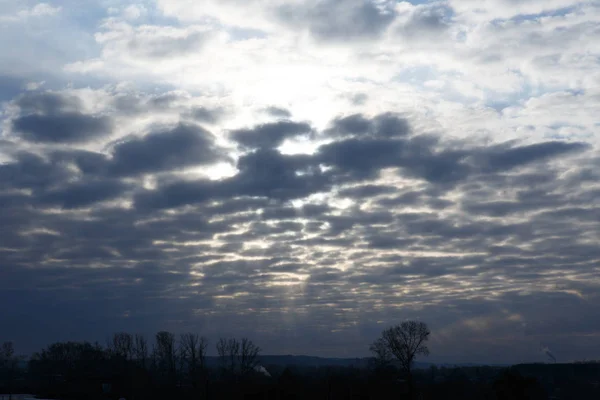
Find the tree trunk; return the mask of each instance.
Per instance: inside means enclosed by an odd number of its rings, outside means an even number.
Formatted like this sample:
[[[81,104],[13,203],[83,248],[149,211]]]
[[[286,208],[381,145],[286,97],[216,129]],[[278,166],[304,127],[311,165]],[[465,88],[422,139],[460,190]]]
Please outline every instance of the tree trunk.
[[[415,399],[414,398],[414,386],[412,373],[410,369],[409,370],[408,368],[406,376],[407,374],[408,393],[408,398],[411,400]]]

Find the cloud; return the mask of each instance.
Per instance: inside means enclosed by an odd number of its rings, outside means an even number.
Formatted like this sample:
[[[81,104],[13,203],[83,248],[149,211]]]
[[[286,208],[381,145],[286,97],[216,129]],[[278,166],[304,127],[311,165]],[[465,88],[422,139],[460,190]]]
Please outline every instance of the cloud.
[[[193,118],[198,121],[208,123],[215,123],[220,120],[223,115],[223,110],[219,109],[212,109],[205,107],[199,106],[201,107],[194,107],[190,113]]]
[[[200,331],[213,339],[225,333],[251,336],[265,351],[343,356],[367,355],[368,344],[385,326],[411,317],[427,321],[432,329],[432,361],[542,362],[538,343],[549,343],[562,360],[589,357],[582,349],[597,348],[598,262],[599,173],[598,138],[598,7],[588,2],[562,0],[515,2],[509,0],[430,2],[295,0],[208,0],[195,4],[181,0],[161,0],[138,7],[125,2],[112,9],[95,0],[76,12],[65,7],[52,17],[30,15],[16,23],[0,24],[2,106],[0,113],[0,301],[12,305],[0,312],[10,337],[36,330],[31,320],[47,322],[46,340],[62,340],[66,333],[98,341],[112,331]],[[35,8],[6,1],[1,15],[13,17]],[[24,352],[40,349],[46,339],[23,339]],[[43,87],[23,92],[28,82],[45,82]]]
[[[274,148],[280,146],[284,140],[301,135],[309,135],[312,130],[311,126],[307,123],[288,121],[279,121],[279,122],[263,124],[250,129],[241,129],[233,131],[230,136],[233,140],[246,147],[251,148]]]
[[[176,182],[168,183],[156,189],[139,193],[136,199],[136,204],[143,208],[173,208],[216,200],[244,197],[262,197],[273,200],[282,201],[305,197],[328,188],[329,178],[312,166],[310,157],[302,156],[285,156],[275,150],[269,149],[260,149],[240,157],[237,167],[239,172],[236,176],[219,181],[195,180],[184,180]]]
[[[328,132],[330,135],[337,136],[353,136],[351,135],[390,138],[406,136],[412,131],[407,120],[396,114],[392,113],[384,113],[375,116],[372,120],[360,114],[355,114],[335,119],[331,125],[332,125]]]
[[[112,128],[110,119],[103,117],[97,117],[75,113],[62,113],[57,115],[29,115],[20,117],[13,121],[13,129],[20,134],[23,139],[34,142],[53,143],[79,143],[89,141],[109,134]]]
[[[239,174],[224,183],[227,190],[234,194],[265,197],[273,199],[288,200],[295,198],[302,198],[319,191],[327,189],[328,177],[312,165],[311,157],[303,155],[296,155],[286,156],[275,150],[261,149],[241,157],[238,162]]]
[[[346,172],[357,175],[357,178],[373,178],[382,168],[398,166],[405,143],[403,141],[387,140],[363,139],[349,139],[342,141],[333,143],[322,146],[319,151],[320,159],[324,164],[336,167],[342,173]]]
[[[368,39],[379,35],[391,24],[395,17],[394,9],[390,7],[378,7],[375,3],[370,1],[354,0],[344,3],[333,0],[327,0],[298,5],[282,5],[277,10],[277,14],[282,22],[294,28],[305,28],[316,38],[322,40],[353,40]]]
[[[0,178],[5,188],[24,189],[35,189],[48,187],[56,185],[69,179],[72,175],[72,173],[65,164],[52,162],[36,154],[28,152],[21,151],[14,154],[14,161],[2,164],[0,164]]]
[[[201,28],[193,28],[185,29],[152,25],[132,26],[127,23],[116,20],[109,20],[105,24],[106,33],[96,35],[97,42],[105,46],[105,54],[108,55],[123,51],[131,58],[154,60],[159,60],[200,51],[210,36],[209,32]]]
[[[102,201],[111,200],[122,196],[128,188],[128,185],[118,181],[103,181],[88,181],[66,186],[60,189],[56,189],[48,191],[40,197],[40,203],[47,205],[55,205],[67,209],[77,208],[94,205],[96,203]]]
[[[332,121],[335,129],[327,128],[326,134],[358,134],[366,137],[346,137],[320,146],[315,154],[286,155],[272,148],[280,144],[286,135],[312,130],[309,125],[284,122],[262,125],[250,130],[235,131],[233,138],[251,147],[263,147],[240,156],[237,165],[238,174],[218,181],[186,180],[170,183],[139,194],[136,201],[140,206],[154,208],[171,208],[229,198],[249,196],[284,201],[303,198],[329,191],[335,186],[378,179],[383,171],[390,168],[395,169],[397,176],[422,181],[443,193],[464,182],[480,179],[538,162],[548,161],[587,150],[588,146],[582,143],[547,142],[534,145],[516,146],[512,143],[484,148],[462,143],[460,149],[443,148],[450,145],[433,136],[407,135],[411,131],[405,120],[389,119],[390,114],[381,114],[370,119],[356,116]],[[384,195],[394,191],[392,186],[367,185],[360,187],[348,187],[338,193],[348,198]],[[381,199],[381,203],[400,205],[423,201],[417,193],[407,193],[395,198]],[[425,201],[430,206],[443,209],[453,204],[445,200],[432,198]],[[488,207],[510,207],[510,203],[499,202],[494,204],[477,203],[478,210]],[[153,158],[156,171],[167,170]],[[523,198],[519,204],[526,204]]]
[[[484,168],[488,168],[502,170],[506,170],[523,165],[549,158],[575,152],[580,152],[586,150],[589,146],[583,143],[548,142],[507,149],[503,151],[493,152],[485,156],[485,164]]]
[[[21,21],[33,18],[48,17],[53,16],[57,14],[61,11],[61,7],[54,7],[47,3],[39,3],[34,6],[30,8],[26,8],[18,10],[14,14],[10,14],[0,15],[0,20],[10,22],[14,22]]]
[[[75,98],[69,98],[53,93],[36,93],[20,97],[15,103],[19,110],[20,115],[12,120],[12,129],[22,138],[28,141],[43,143],[83,143],[110,135],[113,128],[113,122],[109,117],[101,115],[90,115],[83,110],[82,104]]]
[[[156,190],[145,191],[137,194],[134,199],[136,207],[143,209],[157,209],[174,208],[186,205],[201,203],[218,196],[217,190],[220,186],[209,181],[200,181],[190,182],[183,181],[179,182],[169,183]]]
[[[452,25],[451,21],[454,11],[450,6],[434,3],[417,6],[413,8],[405,19],[398,28],[398,33],[411,40],[423,41],[425,39],[438,38],[443,35],[448,34]]]
[[[135,20],[140,18],[146,15],[148,12],[147,8],[144,5],[140,4],[134,4],[127,6],[123,11],[124,17],[129,20]]]
[[[535,0],[523,3],[510,0],[489,0],[482,2],[477,2],[474,0],[461,1],[451,0],[449,4],[459,12],[467,14],[472,17],[479,14],[481,18],[488,18],[492,17],[508,19],[520,15],[536,15],[557,10],[573,7],[581,3],[580,1],[564,0],[553,0],[549,1]]]
[[[125,140],[115,145],[112,152],[112,162],[108,168],[110,174],[122,176],[156,172],[161,172],[180,169],[191,166],[212,164],[218,161],[227,159],[226,155],[215,145],[213,135],[199,126],[180,124],[172,129],[152,132],[142,137]]]
[[[265,107],[265,112],[274,117],[285,118],[290,118],[292,115],[290,111],[284,108],[274,107],[276,106],[271,106],[266,108]]]
[[[108,159],[105,154],[97,152],[81,150],[59,150],[51,153],[51,159],[56,163],[66,164],[71,163],[75,165],[79,171],[85,175],[96,176],[105,174],[107,169],[108,169],[109,163]]]
[[[26,10],[19,12],[19,16],[23,17],[34,16],[51,16],[56,14],[61,11],[61,7],[53,7],[49,4],[45,3],[39,3],[29,10]]]

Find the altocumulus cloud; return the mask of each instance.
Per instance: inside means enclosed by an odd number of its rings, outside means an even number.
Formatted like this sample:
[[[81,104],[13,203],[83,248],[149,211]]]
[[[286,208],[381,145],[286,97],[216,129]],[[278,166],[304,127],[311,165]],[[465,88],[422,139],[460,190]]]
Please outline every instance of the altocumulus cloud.
[[[54,94],[47,94],[35,98],[25,95],[17,103],[23,113],[13,120],[13,130],[24,139],[32,142],[55,143],[85,142],[111,134],[112,124],[110,117],[91,115],[82,110],[82,105],[74,99],[66,99]]]
[[[440,136],[419,134],[406,119],[392,112],[373,116],[358,114],[335,117],[322,132],[304,122],[284,121],[240,129],[223,135],[245,144],[233,176],[216,179],[194,177],[183,172],[185,167],[208,165],[231,159],[233,148],[217,147],[213,134],[199,126],[178,124],[123,140],[95,151],[70,147],[57,150],[52,144],[16,152],[0,168],[3,208],[1,261],[4,266],[3,294],[24,291],[30,299],[6,315],[16,321],[21,312],[41,313],[56,312],[66,320],[72,309],[100,308],[99,316],[112,328],[144,321],[144,326],[161,326],[177,316],[173,329],[214,321],[214,333],[224,328],[226,318],[234,318],[246,330],[257,318],[267,330],[254,333],[263,339],[281,337],[273,349],[285,348],[289,334],[312,336],[333,329],[347,332],[353,341],[376,330],[379,322],[412,315],[429,319],[448,336],[439,335],[440,344],[455,341],[452,329],[467,334],[472,327],[499,329],[534,317],[534,308],[513,301],[513,297],[564,296],[583,305],[595,300],[595,262],[600,255],[591,240],[597,232],[595,194],[599,189],[585,166],[600,162],[596,153],[587,143],[556,141],[487,145],[467,140],[448,142]],[[277,149],[284,139],[308,132],[327,140],[311,154],[286,154]],[[56,113],[66,106],[47,92],[15,100],[23,110],[30,108]],[[533,325],[519,325],[513,344],[521,344],[528,335],[544,335]],[[595,328],[575,324],[563,335],[578,335]],[[453,322],[442,315],[449,305],[458,305]],[[44,299],[52,292],[61,311],[49,308]],[[535,317],[536,325],[556,316],[550,312]],[[84,322],[79,331],[90,331],[93,321]],[[509,317],[489,315],[500,307]],[[147,178],[157,176],[154,187],[146,187]],[[280,327],[293,314],[293,325]],[[14,146],[29,146],[26,140]]]

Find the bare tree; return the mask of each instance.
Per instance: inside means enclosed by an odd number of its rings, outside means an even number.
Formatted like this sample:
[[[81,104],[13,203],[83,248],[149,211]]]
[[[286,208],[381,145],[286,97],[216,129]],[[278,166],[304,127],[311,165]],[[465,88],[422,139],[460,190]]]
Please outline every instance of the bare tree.
[[[0,348],[0,372],[4,372],[6,375],[8,385],[9,399],[10,400],[12,399],[12,385],[17,367],[18,363],[18,358],[14,354],[14,346],[12,342],[4,342]]]
[[[133,348],[134,350],[133,342],[133,338],[131,334],[125,332],[113,333],[112,339],[109,344],[109,350],[111,354],[116,357],[121,359],[128,360],[133,357]]]
[[[133,356],[140,366],[145,369],[147,361],[148,355],[148,346],[146,338],[143,335],[137,334],[134,337]]]
[[[393,356],[386,342],[383,338],[379,338],[371,344],[370,348],[369,348],[371,352],[375,355],[374,359],[377,365],[381,367],[389,365],[393,360]]]
[[[429,339],[430,331],[425,323],[416,321],[405,321],[400,324],[384,330],[380,338],[375,341],[370,348],[382,362],[391,355],[397,359],[408,380],[409,395],[412,399],[413,393],[413,388],[412,367],[418,355],[429,355],[429,350],[424,343]]]
[[[257,346],[250,340],[246,338],[242,338],[241,343],[241,349],[239,359],[240,370],[243,375],[253,371],[257,367],[259,362],[258,355],[261,349]]]
[[[193,386],[196,387],[199,373],[204,370],[206,353],[208,343],[207,339],[196,334],[192,333],[181,334],[180,341],[180,351],[182,363],[184,364],[188,373]]]
[[[235,338],[229,339],[220,338],[216,345],[217,350],[222,368],[226,371],[228,371],[232,374],[235,373],[236,367],[236,363],[239,355],[240,349],[240,344]]]
[[[227,343],[226,339],[220,337],[216,344],[216,347],[217,353],[219,357],[219,362],[222,368],[224,368],[226,363],[226,347]]]
[[[13,343],[9,341],[10,342],[4,342],[1,347],[0,350],[0,358],[3,362],[7,362],[13,358],[14,356],[14,347]]]
[[[233,374],[238,372],[242,375],[245,375],[252,371],[257,367],[259,362],[258,355],[260,353],[261,349],[250,340],[246,338],[243,338],[239,341],[233,338],[229,339],[220,338],[216,345],[217,350],[223,370]]]
[[[170,380],[175,384],[176,376],[176,342],[175,337],[172,333],[164,331],[156,333],[156,341],[154,351],[154,355],[159,371],[166,373]]]

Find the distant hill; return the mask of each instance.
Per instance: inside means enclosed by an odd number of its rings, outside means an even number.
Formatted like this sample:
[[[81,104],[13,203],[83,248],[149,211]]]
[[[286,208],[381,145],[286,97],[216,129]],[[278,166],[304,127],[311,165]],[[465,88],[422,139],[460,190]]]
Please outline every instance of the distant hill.
[[[338,367],[347,367],[366,368],[369,364],[369,358],[330,358],[313,356],[295,355],[262,355],[260,358],[260,363],[265,366],[267,365],[288,366],[311,367],[325,367],[329,366]],[[434,365],[438,367],[470,367],[487,365],[503,367],[509,365],[466,363],[438,363],[416,362],[414,366],[417,369],[427,369]],[[216,366],[219,362],[219,358],[215,356],[209,356],[206,360],[208,366]]]
[[[329,358],[310,356],[303,356],[285,355],[281,356],[277,355],[266,355],[260,357],[261,361],[264,365],[279,365],[283,366],[292,365],[307,367],[316,367],[333,366],[348,367],[353,366],[359,368],[363,368],[368,366],[368,358]]]
[[[265,366],[270,365],[282,366],[317,367],[335,366],[342,367],[348,367],[353,366],[359,368],[364,368],[368,366],[368,358],[329,358],[312,356],[294,355],[260,355],[260,364]],[[208,366],[217,366],[219,363],[219,357],[215,356],[206,356],[206,362]]]

